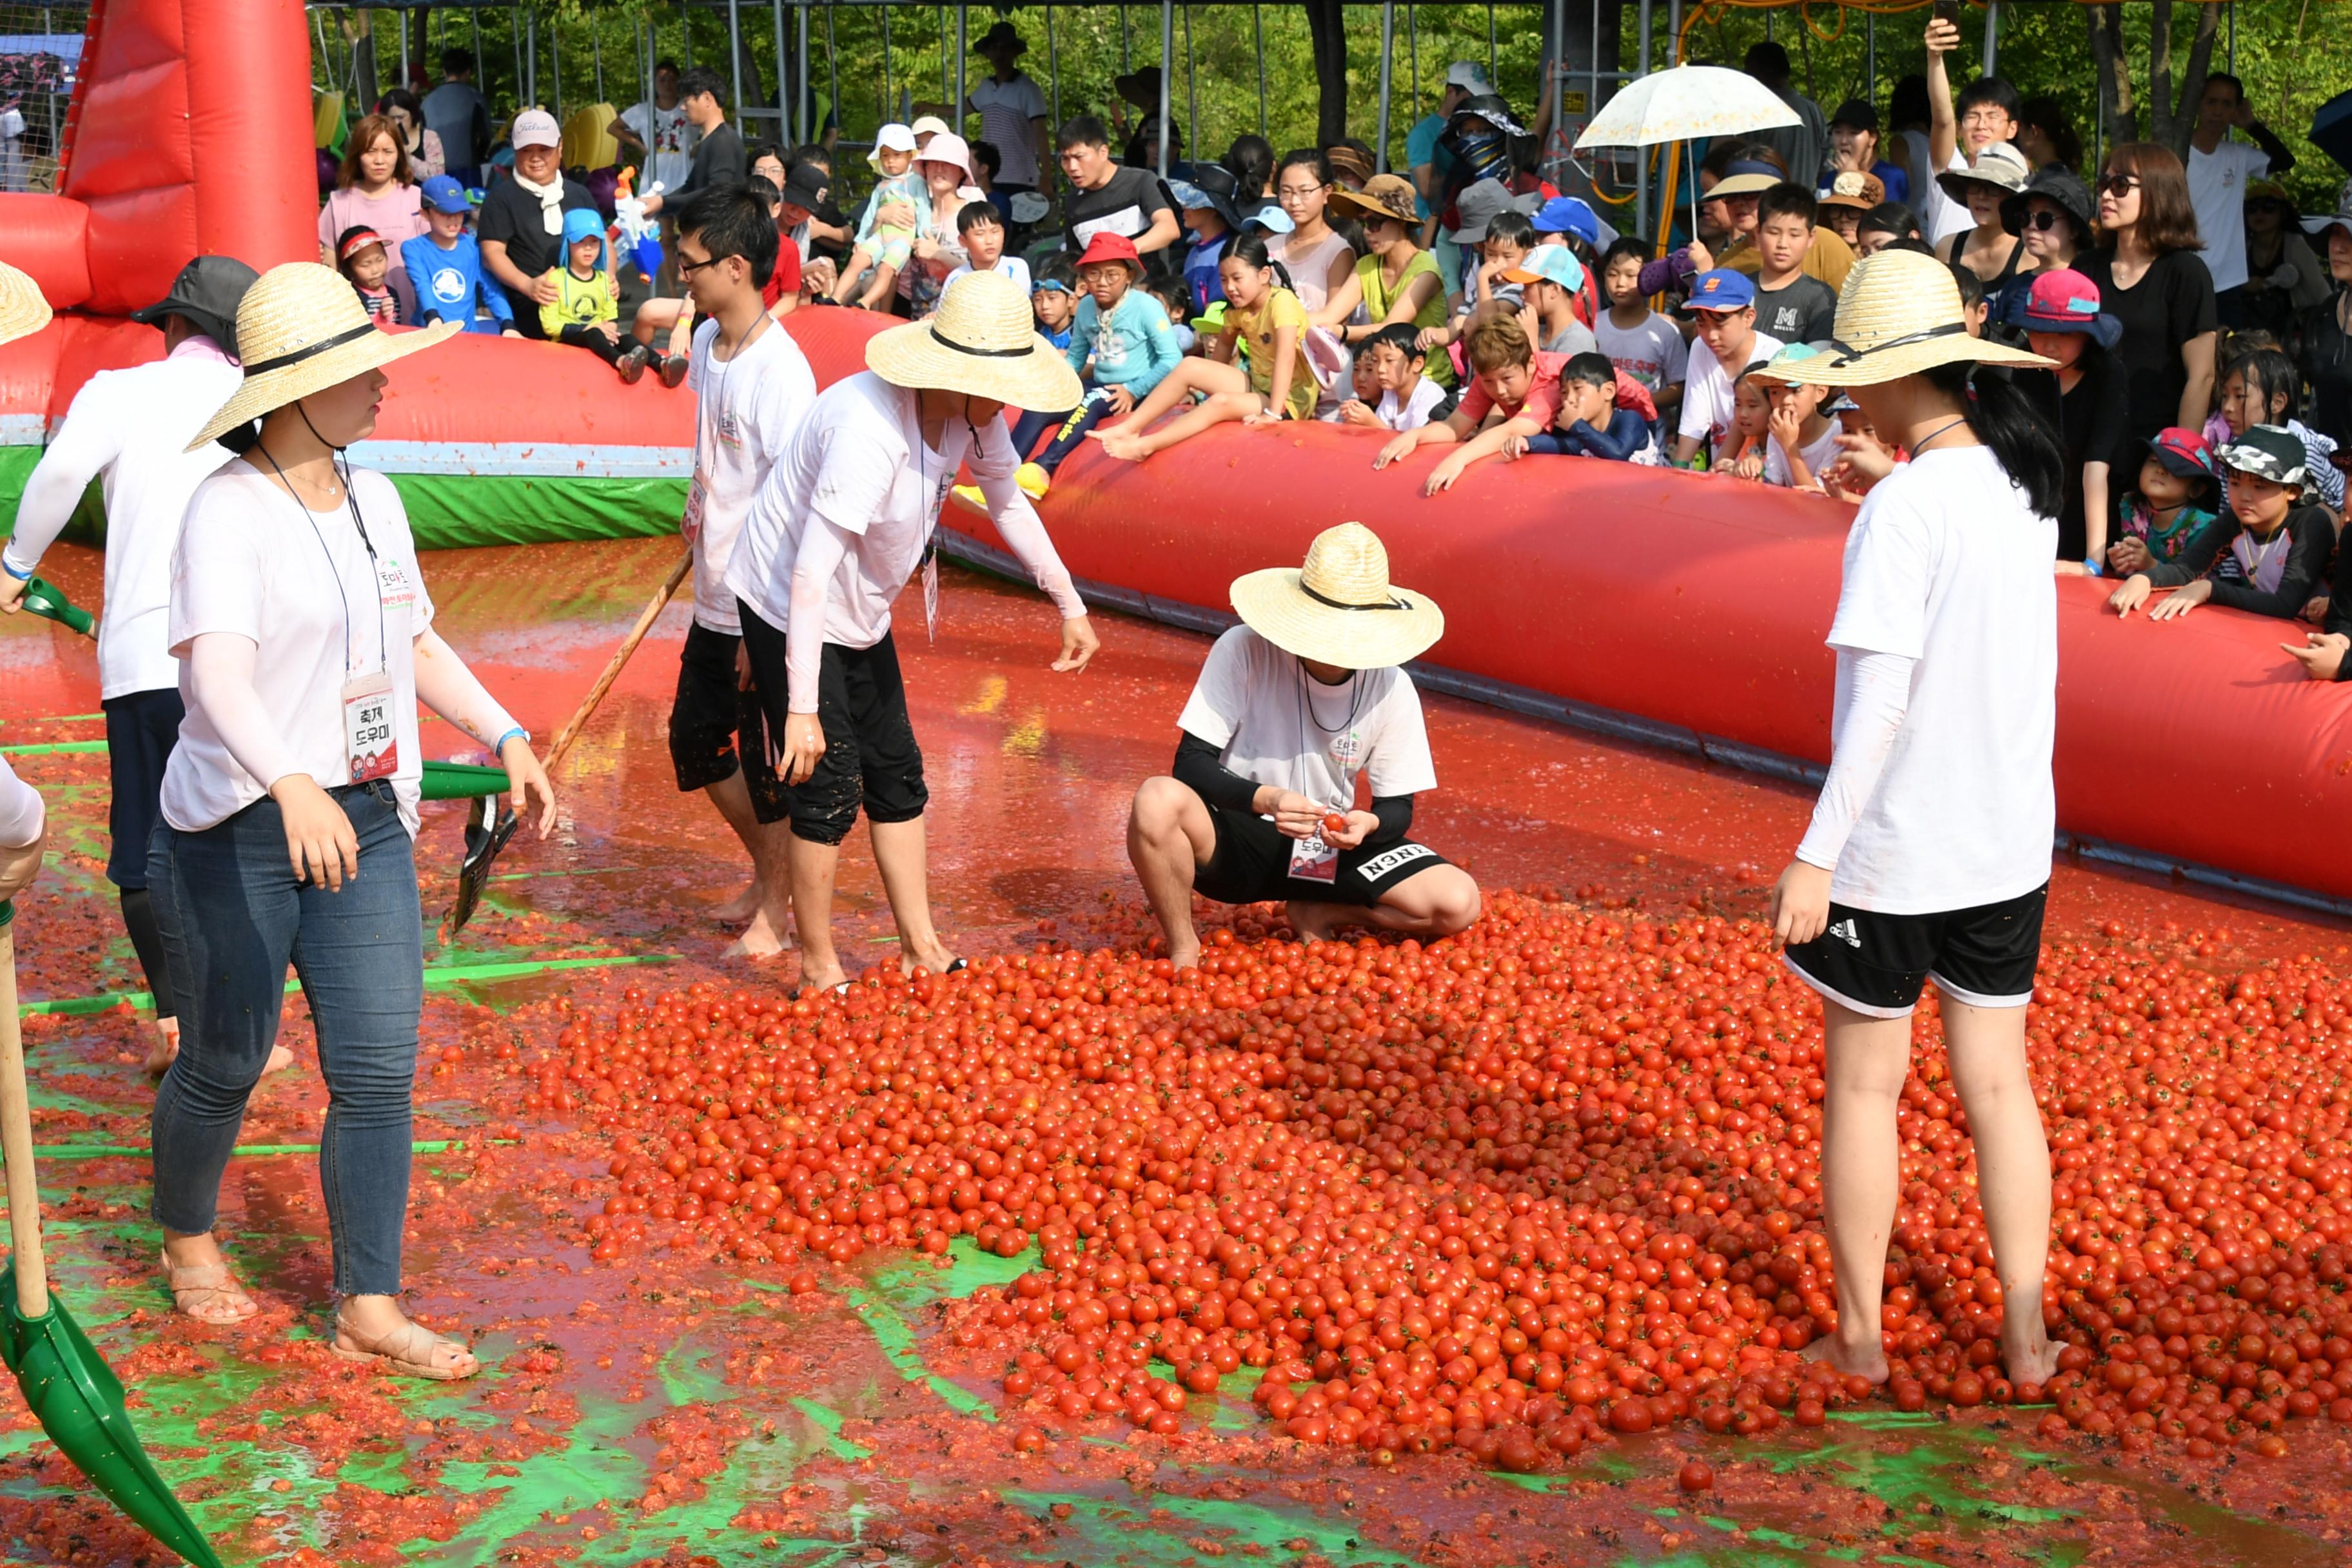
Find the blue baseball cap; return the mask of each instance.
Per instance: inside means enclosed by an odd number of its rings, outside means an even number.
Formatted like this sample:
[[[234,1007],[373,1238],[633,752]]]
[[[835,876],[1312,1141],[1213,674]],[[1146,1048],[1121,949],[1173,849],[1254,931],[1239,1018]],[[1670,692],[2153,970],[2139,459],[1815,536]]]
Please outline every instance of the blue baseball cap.
[[[1296,226],[1277,204],[1269,199],[1255,210],[1244,215],[1244,226],[1255,225],[1273,234],[1282,235],[1293,232]]]
[[[425,207],[446,214],[459,214],[468,212],[471,205],[465,187],[452,176],[442,174],[426,178],[420,189],[420,198]]]
[[[1746,274],[1727,268],[1717,268],[1699,275],[1691,280],[1683,310],[1728,312],[1754,307],[1756,295],[1753,280]]]
[[[1523,285],[1536,281],[1546,281],[1555,284],[1572,295],[1581,292],[1587,274],[1580,262],[1565,246],[1543,245],[1532,250],[1515,267],[1499,275],[1508,282]]]
[[[1532,227],[1538,233],[1558,233],[1570,235],[1597,248],[1601,243],[1601,230],[1599,217],[1586,202],[1571,196],[1557,196],[1549,200],[1531,217]]]

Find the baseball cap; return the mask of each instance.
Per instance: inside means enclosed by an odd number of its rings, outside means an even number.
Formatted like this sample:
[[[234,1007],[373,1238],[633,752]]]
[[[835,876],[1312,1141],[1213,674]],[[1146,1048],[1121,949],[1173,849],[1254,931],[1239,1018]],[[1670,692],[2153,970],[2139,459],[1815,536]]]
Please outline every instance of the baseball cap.
[[[2219,476],[2210,447],[2200,433],[2172,426],[2146,439],[2144,444],[2167,470],[2183,479],[2218,481]],[[2295,443],[2299,461],[2302,450],[2299,438]]]
[[[1458,88],[1475,96],[1490,93],[1494,90],[1485,68],[1470,60],[1457,60],[1451,64],[1444,79],[1445,87]]]
[[[780,194],[784,203],[814,213],[825,205],[829,188],[829,179],[824,172],[812,163],[801,163],[791,169]]]
[[[258,278],[254,268],[241,260],[226,256],[201,255],[184,265],[163,300],[131,312],[131,320],[155,326],[167,316],[179,315],[188,320],[226,353],[235,356],[236,349],[236,318],[245,293]]]
[[[514,119],[509,136],[510,144],[518,150],[533,146],[560,147],[562,143],[561,130],[553,115],[542,110],[532,109],[521,111]]]
[[[1808,342],[1798,342],[1786,345],[1764,366],[1750,373],[1752,379],[1780,383],[1788,379],[1781,372],[1786,367],[1818,356],[1826,351],[1822,346]]]
[[[1700,195],[1702,201],[1740,195],[1759,195],[1784,182],[1786,177],[1770,163],[1759,159],[1734,159],[1727,166],[1723,178]]]
[[[2259,425],[2250,428],[2223,447],[2219,455],[2221,463],[2233,470],[2300,490],[2305,484],[2307,454],[2300,437],[2282,426]]]
[[[2352,180],[2347,180],[2339,191],[2335,211],[2329,214],[2305,217],[2301,220],[2306,232],[2315,237],[2326,237],[2333,228],[2343,227],[2352,233]]]
[[[1587,203],[1579,198],[1562,195],[1549,199],[1531,216],[1532,226],[1539,233],[1559,233],[1570,235],[1589,245],[1598,247],[1601,244],[1601,226],[1598,216]]]
[[[1273,234],[1289,234],[1295,230],[1295,225],[1276,201],[1267,200],[1255,209],[1244,215],[1244,226],[1255,226]]]
[[[1683,310],[1729,312],[1753,307],[1755,300],[1754,280],[1744,273],[1726,268],[1717,268],[1699,275],[1691,280]]]
[[[459,214],[470,211],[470,205],[464,186],[451,175],[440,174],[427,178],[420,188],[420,198],[425,207],[446,214]]]
[[[1564,246],[1548,245],[1536,247],[1518,266],[1499,274],[1507,281],[1522,285],[1538,281],[1552,282],[1573,295],[1581,291],[1585,279],[1585,270],[1580,262]]]
[[[1829,121],[1830,125],[1844,125],[1853,129],[1875,132],[1880,129],[1879,114],[1871,100],[1856,97],[1849,99],[1839,106]]]

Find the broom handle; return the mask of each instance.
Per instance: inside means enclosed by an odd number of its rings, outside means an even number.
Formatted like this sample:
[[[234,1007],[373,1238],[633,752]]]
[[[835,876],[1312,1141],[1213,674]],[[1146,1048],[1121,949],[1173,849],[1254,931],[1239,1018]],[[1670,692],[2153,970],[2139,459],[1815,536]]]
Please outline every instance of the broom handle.
[[[691,548],[676,563],[609,660],[583,701],[556,735],[543,762],[544,770],[552,775],[658,616],[669,602],[693,564]]]
[[[24,1067],[14,963],[13,924],[0,923],[0,1152],[5,1152],[6,1188],[19,1310],[26,1319],[37,1319],[47,1313],[49,1302],[41,1243],[39,1205],[28,1097]]]

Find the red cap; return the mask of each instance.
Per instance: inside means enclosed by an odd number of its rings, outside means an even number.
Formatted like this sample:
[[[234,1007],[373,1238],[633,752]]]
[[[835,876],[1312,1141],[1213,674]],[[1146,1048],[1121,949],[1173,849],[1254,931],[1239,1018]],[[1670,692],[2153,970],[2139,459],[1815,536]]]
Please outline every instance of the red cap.
[[[1139,273],[1143,269],[1139,252],[1132,239],[1108,232],[1098,232],[1093,236],[1076,264],[1081,268],[1090,265],[1111,261],[1124,262]]]

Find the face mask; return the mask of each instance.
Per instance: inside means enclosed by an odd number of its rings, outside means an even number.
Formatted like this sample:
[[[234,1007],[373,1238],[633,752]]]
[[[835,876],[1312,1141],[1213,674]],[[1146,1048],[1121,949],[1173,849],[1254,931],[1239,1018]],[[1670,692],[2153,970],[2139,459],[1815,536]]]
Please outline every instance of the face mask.
[[[1473,180],[1500,177],[1507,167],[1507,151],[1501,134],[1489,131],[1458,138],[1455,150],[1458,161],[1467,169]]]

